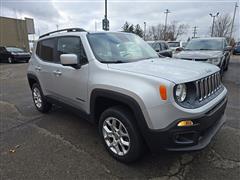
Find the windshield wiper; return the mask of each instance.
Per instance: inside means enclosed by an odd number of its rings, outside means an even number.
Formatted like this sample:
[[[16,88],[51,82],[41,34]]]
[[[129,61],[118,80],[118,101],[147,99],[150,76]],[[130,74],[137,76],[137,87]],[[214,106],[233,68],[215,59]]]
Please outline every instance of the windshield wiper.
[[[200,48],[202,49],[198,49],[201,50],[210,50],[212,49]]]
[[[113,63],[111,64],[116,63],[128,63],[125,61],[118,60],[116,61],[100,61],[103,63]]]

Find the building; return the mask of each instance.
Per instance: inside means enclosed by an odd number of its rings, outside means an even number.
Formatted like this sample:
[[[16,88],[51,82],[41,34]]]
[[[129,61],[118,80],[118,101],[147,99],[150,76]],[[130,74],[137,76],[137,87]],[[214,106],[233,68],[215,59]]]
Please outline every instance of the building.
[[[31,19],[25,18],[25,20],[19,19],[10,18],[6,17],[0,17],[0,46],[9,46],[18,47],[26,50],[29,51],[29,43],[28,34],[34,34],[34,31],[33,20]],[[33,29],[30,28],[32,28],[33,26]],[[29,23],[30,21],[30,25]]]

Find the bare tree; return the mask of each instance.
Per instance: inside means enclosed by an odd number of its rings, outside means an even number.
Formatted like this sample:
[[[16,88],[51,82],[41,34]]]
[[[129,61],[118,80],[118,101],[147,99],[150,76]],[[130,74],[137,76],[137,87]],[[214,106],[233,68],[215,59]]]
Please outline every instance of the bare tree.
[[[228,15],[230,14],[225,14],[223,15],[218,17],[215,22],[214,25],[213,36],[218,37],[228,37],[230,36],[230,32],[231,28],[232,18]]]
[[[184,24],[179,24],[175,21],[174,20],[171,24],[166,27],[166,33],[165,30],[165,26],[163,24],[159,24],[156,26],[151,26],[149,29],[149,33],[147,35],[147,39],[150,40],[175,40],[180,36],[186,33],[189,27],[188,25]],[[165,37],[164,35],[165,33]]]

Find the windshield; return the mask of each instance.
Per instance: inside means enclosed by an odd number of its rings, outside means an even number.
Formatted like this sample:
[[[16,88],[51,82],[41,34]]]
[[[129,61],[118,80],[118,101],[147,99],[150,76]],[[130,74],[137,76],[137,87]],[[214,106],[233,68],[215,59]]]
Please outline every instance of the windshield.
[[[7,51],[12,52],[24,52],[24,50],[19,48],[11,47],[6,47]]]
[[[169,47],[180,47],[180,42],[168,42]]]
[[[139,37],[133,34],[123,33],[95,33],[91,34],[88,34],[88,39],[94,54],[99,61],[105,63],[120,63],[136,61],[152,58],[158,58],[158,56],[156,52],[143,40]]]
[[[193,39],[195,40],[191,40],[186,46],[185,50],[222,50],[223,48],[223,44],[221,39]]]

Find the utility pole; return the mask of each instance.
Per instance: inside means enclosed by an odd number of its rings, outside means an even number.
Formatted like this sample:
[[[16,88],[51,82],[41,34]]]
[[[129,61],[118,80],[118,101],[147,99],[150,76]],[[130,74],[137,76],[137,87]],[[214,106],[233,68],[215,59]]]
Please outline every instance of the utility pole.
[[[97,21],[95,21],[95,33],[97,30]]]
[[[102,26],[103,30],[108,31],[109,29],[109,20],[107,18],[107,0],[105,0],[105,12],[104,19],[102,21]]]
[[[164,40],[167,40],[165,39],[166,37],[167,21],[168,15],[170,13],[169,9],[166,9],[164,13],[166,14],[165,18],[165,22],[164,33]]]
[[[238,8],[237,2],[236,2],[234,10],[233,20],[232,21],[230,34],[229,43],[231,42],[233,29],[234,25],[235,18],[236,12],[237,6]]]
[[[144,40],[146,40],[146,22],[144,22]]]
[[[197,33],[197,26],[194,26],[193,29],[193,38],[195,38]]]
[[[56,25],[57,31],[59,29],[59,25],[57,23]]]
[[[214,16],[211,12],[209,15],[213,18],[212,28],[211,37],[213,36],[214,29],[215,19],[219,14],[219,12],[217,12]]]

